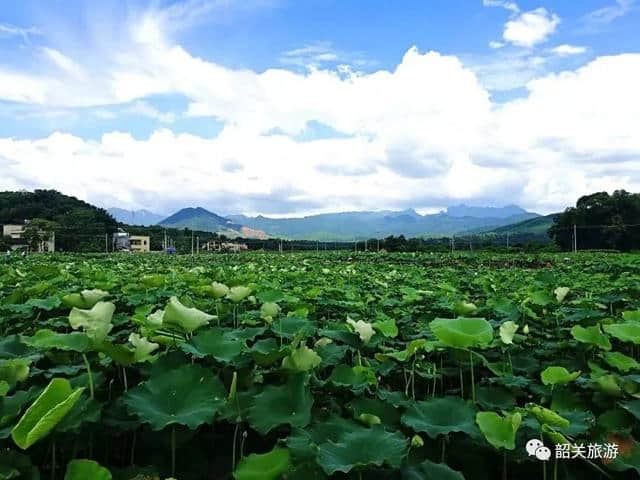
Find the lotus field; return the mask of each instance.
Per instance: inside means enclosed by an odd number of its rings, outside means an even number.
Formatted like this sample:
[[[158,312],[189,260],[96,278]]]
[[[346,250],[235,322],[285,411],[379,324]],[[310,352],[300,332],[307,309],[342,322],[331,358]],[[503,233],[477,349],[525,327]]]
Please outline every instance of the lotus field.
[[[640,475],[640,256],[590,253],[530,256],[477,253],[442,254],[328,253],[323,252],[194,256],[134,255],[41,255],[3,259],[0,264],[0,479],[130,480],[161,479],[412,479],[632,479]]]

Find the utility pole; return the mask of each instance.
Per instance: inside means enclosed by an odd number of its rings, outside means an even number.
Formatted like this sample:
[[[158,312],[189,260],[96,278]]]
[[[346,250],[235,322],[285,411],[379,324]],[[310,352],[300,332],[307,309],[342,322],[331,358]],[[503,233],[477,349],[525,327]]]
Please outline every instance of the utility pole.
[[[198,255],[200,253],[200,249],[199,236],[196,237],[197,247],[197,251]]]
[[[167,242],[167,238],[166,229],[164,229],[163,247],[164,251],[166,251],[168,247]]]
[[[575,223],[573,226],[573,249],[574,253],[577,252],[577,227]]]
[[[192,229],[191,234],[192,232],[191,239],[191,251],[192,257],[194,254],[194,233]]]
[[[316,253],[319,253],[319,241],[316,241]]]
[[[509,246],[510,234],[511,233],[507,232],[506,243],[507,251],[509,248]]]
[[[381,251],[380,250],[380,240],[378,236],[377,241],[377,252]]]
[[[109,234],[105,233],[105,253],[108,253],[108,235]]]
[[[454,235],[452,235],[450,240],[451,244],[451,251],[452,253],[455,249],[455,244]]]
[[[368,251],[368,241],[369,240],[365,239],[365,252]]]

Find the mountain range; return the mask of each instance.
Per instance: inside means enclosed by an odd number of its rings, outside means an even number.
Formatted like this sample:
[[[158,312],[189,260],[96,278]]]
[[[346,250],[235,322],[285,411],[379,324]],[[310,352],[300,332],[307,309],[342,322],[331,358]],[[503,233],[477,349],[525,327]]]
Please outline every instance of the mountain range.
[[[332,213],[313,215],[297,218],[271,218],[260,215],[255,217],[236,215],[222,216],[200,207],[191,207],[182,209],[166,218],[145,210],[129,211],[118,209],[109,209],[116,219],[124,223],[146,225],[152,222],[161,226],[216,232],[232,237],[266,238],[270,236],[304,240],[343,241],[367,238],[383,237],[391,235],[404,235],[408,237],[447,235],[461,233],[487,231],[539,217],[536,213],[529,212],[516,205],[508,205],[504,207],[480,207],[461,204],[449,207],[445,211],[435,214],[422,215],[411,209],[396,211],[365,211]]]
[[[159,223],[167,216],[165,215],[157,214],[144,209],[138,210],[129,210],[114,207],[107,209],[107,212],[119,222],[131,225],[151,226]]]

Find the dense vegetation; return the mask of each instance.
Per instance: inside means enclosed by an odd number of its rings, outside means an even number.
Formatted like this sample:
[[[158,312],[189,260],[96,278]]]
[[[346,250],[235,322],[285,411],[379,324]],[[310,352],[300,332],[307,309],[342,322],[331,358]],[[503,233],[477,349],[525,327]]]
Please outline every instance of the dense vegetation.
[[[612,249],[624,251],[640,248],[640,194],[633,194],[623,190],[619,190],[610,195],[606,192],[600,192],[581,197],[577,202],[575,207],[570,207],[556,217],[555,222],[549,232],[562,249],[570,251],[573,247],[573,225],[577,226],[577,249]]]
[[[631,479],[640,474],[640,399],[639,351],[640,337],[640,258],[630,255],[583,254],[505,255],[469,254],[258,254],[203,256],[127,255],[40,255],[2,260],[0,270],[0,479],[145,479],[174,477],[179,480],[231,478],[243,480],[350,478],[359,479]],[[540,437],[553,452],[554,444],[606,444],[619,450],[617,458],[552,459],[546,463],[526,455],[526,442]]]

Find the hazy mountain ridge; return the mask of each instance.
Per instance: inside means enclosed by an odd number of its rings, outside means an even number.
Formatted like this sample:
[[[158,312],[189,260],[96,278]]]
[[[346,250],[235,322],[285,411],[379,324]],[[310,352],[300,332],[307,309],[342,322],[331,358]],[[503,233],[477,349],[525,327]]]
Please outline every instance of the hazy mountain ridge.
[[[477,229],[490,229],[507,225],[538,217],[536,213],[528,212],[515,205],[501,208],[460,206],[454,209],[455,216],[445,212],[429,215],[420,215],[412,209],[394,212],[388,211],[375,212],[369,211],[320,214],[297,218],[271,218],[263,216],[250,217],[243,215],[230,215],[226,217],[237,223],[266,232],[270,235],[296,239],[344,240],[383,237],[390,235],[421,236],[432,236],[452,234]],[[457,216],[464,212],[467,208],[477,216]],[[493,213],[493,217],[485,216]],[[519,213],[512,214],[515,210]]]
[[[135,210],[129,210],[114,207],[107,209],[107,212],[119,222],[131,225],[151,226],[157,224],[164,219],[167,215],[158,214],[145,209]]]

